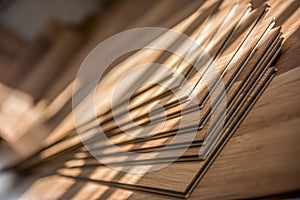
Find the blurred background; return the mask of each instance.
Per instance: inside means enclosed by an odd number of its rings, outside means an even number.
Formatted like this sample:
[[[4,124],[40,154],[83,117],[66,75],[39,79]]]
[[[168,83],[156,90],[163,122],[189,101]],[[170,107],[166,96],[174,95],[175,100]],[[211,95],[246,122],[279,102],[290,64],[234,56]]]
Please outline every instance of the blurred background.
[[[70,110],[70,101],[71,87],[65,88],[70,84],[79,65],[85,55],[96,43],[87,42],[92,36],[94,29],[90,24],[99,23],[104,6],[105,7],[116,3],[112,1],[88,0],[56,0],[52,1],[46,0],[0,0],[0,115],[1,157],[0,166],[4,166],[30,153],[38,148],[39,144],[64,117]],[[61,109],[61,113],[57,120],[51,120]]]
[[[84,1],[80,0],[58,0],[48,1],[28,0],[24,1],[16,0],[0,0],[0,11],[1,9],[0,19],[1,25],[3,29],[7,29],[13,33],[19,36],[21,40],[26,40],[23,42],[29,42],[33,40],[43,28],[43,26],[51,20],[55,20],[67,26],[77,26],[85,20],[90,16],[99,13],[101,9],[101,0],[88,0]]]

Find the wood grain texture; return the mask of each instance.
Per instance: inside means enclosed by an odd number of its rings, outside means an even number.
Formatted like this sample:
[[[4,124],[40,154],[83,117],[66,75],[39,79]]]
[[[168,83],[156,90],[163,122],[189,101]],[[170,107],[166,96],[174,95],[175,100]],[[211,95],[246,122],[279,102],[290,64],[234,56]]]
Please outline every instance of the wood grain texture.
[[[199,163],[194,161],[195,165],[190,166],[192,162],[174,163],[168,166],[167,168],[157,171],[146,174],[135,175],[123,173],[103,166],[99,167],[99,172],[94,167],[90,168],[90,163],[83,161],[86,165],[82,166],[82,169],[80,169],[79,174],[77,169],[71,168],[73,169],[61,169],[57,172],[61,175],[67,177],[100,183],[123,188],[131,188],[148,191],[154,192],[155,191],[165,194],[182,196],[183,197],[189,194],[200,172],[202,173],[206,168],[209,161],[209,158],[208,161],[204,160],[205,161]],[[174,176],[175,170],[173,170],[173,166],[177,166],[176,168],[182,167],[180,175],[182,177],[179,183],[174,184],[175,182],[171,180]],[[106,179],[106,175],[102,173],[105,171],[109,174],[122,174],[122,176],[129,178],[123,179],[117,178],[117,180]],[[262,46],[261,52],[257,50],[257,57],[261,59],[260,55],[265,48],[269,47],[270,43],[267,42],[272,38],[274,41],[274,37],[266,38],[266,47]],[[158,179],[163,182],[158,186],[154,184],[156,182],[152,179]],[[272,32],[274,35],[279,33],[277,29]],[[181,172],[189,172],[190,177]],[[121,159],[121,161],[128,161],[128,157],[124,159]],[[222,144],[222,140],[218,141],[219,145]],[[133,169],[138,170],[139,166],[136,166],[136,169],[134,167]],[[160,176],[164,174],[165,180]],[[213,155],[212,153],[208,152],[209,155]],[[268,27],[268,23],[264,26]],[[117,160],[115,156],[113,159]],[[263,25],[263,31],[265,29]],[[93,177],[92,174],[96,174]],[[65,163],[67,164],[71,162]]]
[[[264,29],[260,30],[263,31],[264,31]],[[269,22],[266,23],[266,24],[267,25]],[[265,25],[261,26],[264,27],[264,26]]]
[[[282,25],[284,39],[282,54],[275,64],[278,71],[276,76],[229,141],[195,188],[188,199],[233,199],[265,197],[295,192],[300,190],[299,178],[300,174],[299,158],[300,148],[298,144],[300,116],[299,101],[300,96],[299,89],[300,82],[299,49],[299,1],[267,1],[271,6],[270,15],[275,15],[278,21],[278,25]],[[38,177],[35,183],[30,186],[23,194],[24,199],[28,198],[33,199],[37,196],[47,198],[51,197],[65,199],[75,198],[86,199],[92,198],[115,199],[140,199],[144,198],[159,199],[176,199],[169,196],[162,195],[123,188],[117,189],[114,185],[106,186],[107,183],[98,184],[84,180],[77,180],[56,176],[47,176],[43,178]],[[158,187],[162,184],[182,192],[184,187],[179,179],[180,175],[191,176],[184,171],[177,171],[180,164],[176,164],[174,170],[174,176],[169,176],[167,172],[165,178],[158,174],[148,177],[151,181],[142,182],[139,176],[130,175],[118,176],[114,173],[102,178],[111,179],[110,175],[116,178],[134,182],[140,180],[140,184],[149,184],[154,187]],[[175,185],[168,185],[168,180],[172,180]],[[79,175],[80,171],[74,171],[73,175]],[[99,171],[100,175],[94,174],[98,178],[103,172]],[[57,191],[54,197],[51,193]]]
[[[275,196],[298,191],[300,187],[299,183],[300,171],[298,155],[300,150],[297,142],[299,139],[299,107],[297,102],[299,102],[299,58],[297,58],[299,51],[299,8],[295,8],[296,1],[285,1],[284,3],[292,6],[278,5],[275,8],[276,0],[267,2],[277,11],[281,10],[282,6],[286,8],[288,13],[292,13],[291,17],[282,13],[280,19],[285,39],[283,46],[282,54],[275,65],[278,69],[278,74],[274,79],[243,122],[214,163],[200,182],[189,199],[236,199]],[[146,193],[136,192],[128,199],[136,199],[146,197]],[[150,195],[154,199],[160,199],[164,196]]]

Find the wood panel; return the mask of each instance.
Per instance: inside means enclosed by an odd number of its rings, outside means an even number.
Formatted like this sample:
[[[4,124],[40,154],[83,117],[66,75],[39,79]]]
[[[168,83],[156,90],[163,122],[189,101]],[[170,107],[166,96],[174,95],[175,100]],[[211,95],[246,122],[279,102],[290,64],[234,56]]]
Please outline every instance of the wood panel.
[[[300,149],[298,144],[299,120],[299,73],[299,34],[299,1],[270,1],[270,15],[276,16],[276,22],[281,25],[284,38],[282,52],[275,64],[278,71],[275,77],[241,124],[237,129],[220,154],[209,168],[205,168],[206,172],[202,174],[200,182],[196,185],[189,199],[206,199],[227,198],[231,199],[267,197],[299,191],[300,187],[298,179],[300,175],[300,169],[298,156]],[[47,170],[65,167],[64,162],[76,155],[87,155],[75,145],[73,149],[69,149],[69,153],[65,152],[41,163],[33,171],[39,168],[45,177],[38,176],[33,184],[29,183],[29,188],[23,191],[23,198],[35,198],[36,196],[48,198],[78,198],[82,199],[86,198],[121,199],[139,199],[143,198],[160,199],[174,199],[170,196],[155,194],[157,192],[170,195],[183,197],[191,191],[194,187],[188,179],[193,180],[201,162],[177,162],[161,171],[147,174],[145,176],[121,173],[99,165],[96,171],[92,167],[81,171],[81,168],[64,171],[68,178],[50,174],[57,173]],[[42,160],[52,153],[50,151],[40,155]],[[164,187],[166,191],[150,189],[153,188],[160,189]],[[54,197],[51,191],[58,191]],[[23,166],[30,165],[31,160]],[[64,144],[60,146],[64,150]],[[56,162],[50,162],[53,158]],[[71,128],[61,128],[66,130]],[[73,145],[79,142],[75,141]],[[136,185],[136,187],[129,186]]]

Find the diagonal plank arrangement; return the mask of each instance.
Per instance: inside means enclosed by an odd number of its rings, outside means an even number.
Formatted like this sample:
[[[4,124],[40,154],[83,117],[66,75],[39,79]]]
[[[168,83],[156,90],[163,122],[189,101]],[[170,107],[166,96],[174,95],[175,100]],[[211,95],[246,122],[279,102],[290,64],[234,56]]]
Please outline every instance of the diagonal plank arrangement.
[[[79,138],[75,127],[52,138],[35,154],[10,167],[22,171],[33,169],[43,171],[52,169],[61,176],[85,181],[98,183],[118,188],[145,191],[180,197],[188,197],[215,158],[274,76],[276,69],[271,65],[281,49],[281,28],[277,27],[272,12],[268,12],[268,5],[263,5],[253,10],[249,2],[226,1],[206,1],[195,11],[174,26],[172,30],[185,34],[198,43],[200,48],[186,48],[185,41],[179,41],[167,32],[148,42],[163,44],[166,48],[171,46],[181,51],[185,51],[185,56],[190,60],[199,62],[201,66],[199,70],[191,63],[182,58],[164,51],[142,49],[120,59],[106,75],[97,87],[96,101],[97,125],[83,112],[84,122],[77,127],[81,134]],[[110,105],[109,98],[117,82],[122,76],[135,67],[146,63],[160,63],[170,68],[164,71],[149,69],[136,73],[132,80],[119,91],[121,97],[114,105]],[[162,83],[169,88],[162,87],[158,84],[144,85],[139,88],[130,96],[126,95],[132,84],[140,79],[149,81]],[[110,143],[103,142],[96,127],[99,123]],[[82,110],[87,106],[83,100],[75,109]],[[147,168],[150,172],[135,173]],[[158,170],[150,170],[164,165],[169,164]],[[141,127],[147,127],[146,132],[141,132]],[[203,51],[210,55],[210,60],[204,55]],[[128,152],[137,153],[133,156],[128,156]],[[147,137],[135,137],[145,133]],[[220,89],[220,79],[224,90]],[[116,151],[116,146],[124,151]],[[186,80],[182,81],[179,75]],[[224,97],[226,102],[224,110]],[[215,70],[210,70],[213,65]]]

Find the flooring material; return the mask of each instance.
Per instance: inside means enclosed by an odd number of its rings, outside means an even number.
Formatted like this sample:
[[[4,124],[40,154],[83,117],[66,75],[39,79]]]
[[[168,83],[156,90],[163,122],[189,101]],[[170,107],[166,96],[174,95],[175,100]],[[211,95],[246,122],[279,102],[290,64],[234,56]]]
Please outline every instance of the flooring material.
[[[295,1],[276,2],[270,0],[268,9],[262,4],[250,11],[246,3],[242,6],[236,21],[231,21],[232,26],[225,28],[212,21],[226,22],[226,8],[229,13],[234,5],[230,1],[218,2],[211,1],[201,4],[197,11],[185,16],[179,25],[172,27],[182,31],[194,29],[195,33],[203,28],[199,23],[215,24],[207,35],[213,34],[213,39],[220,38],[216,42],[214,58],[225,84],[227,101],[227,111],[223,114],[218,102],[211,102],[206,85],[197,85],[196,90],[200,99],[199,109],[189,106],[189,101],[176,101],[181,105],[185,105],[185,112],[180,114],[178,106],[172,103],[165,108],[168,115],[165,128],[159,131],[155,131],[148,137],[141,139],[126,135],[126,131],[134,132],[135,128],[123,121],[125,127],[116,127],[112,121],[108,102],[102,102],[99,106],[99,122],[107,126],[107,137],[120,147],[131,152],[144,153],[131,157],[119,153],[95,136],[87,139],[103,160],[110,163],[112,168],[96,160],[82,144],[68,117],[60,124],[44,142],[43,147],[34,154],[13,166],[11,168],[22,173],[29,173],[38,179],[23,194],[23,198],[40,197],[50,197],[50,191],[59,191],[54,198],[80,198],[86,195],[92,198],[131,199],[151,198],[156,199],[172,199],[177,197],[195,199],[236,198],[254,198],[294,192],[299,190],[299,183],[295,177],[299,176],[299,160],[295,157],[299,152],[297,141],[298,124],[299,74],[297,59],[299,44],[299,3]],[[165,105],[172,99],[162,90],[152,94],[156,87],[142,88],[136,95],[131,108],[133,116],[143,124],[149,117],[145,115],[160,99]],[[161,59],[162,52],[150,52],[137,52],[120,61],[119,67],[112,70],[117,76],[108,75],[102,82],[108,85],[114,81],[131,66],[140,63],[139,58],[153,61]],[[179,159],[162,169],[146,173],[130,173],[120,170],[129,169],[133,172],[162,166],[183,151]],[[180,119],[185,117],[190,122],[180,134],[180,140],[169,146],[167,145],[174,139]],[[196,24],[192,19],[199,19],[199,13],[211,6],[218,6],[218,10],[206,15],[207,20],[201,19]],[[88,122],[81,125],[89,133],[94,131]],[[212,111],[220,111],[214,122],[210,119]],[[99,92],[104,91],[109,95],[111,86],[107,89],[103,86],[98,88]],[[167,53],[164,63],[176,59]],[[168,3],[158,3],[153,9],[164,5],[168,8]],[[199,121],[192,119],[195,113],[201,117]],[[221,41],[226,41],[227,48],[222,49]],[[219,120],[225,116],[225,123],[222,127]],[[165,36],[160,36],[155,42],[164,41]],[[198,130],[197,134],[192,137],[191,130]],[[162,113],[156,113],[157,120]],[[180,86],[178,91],[185,88]],[[159,119],[155,125],[159,126]],[[120,106],[119,113],[123,112]],[[119,130],[126,127],[125,131]]]

